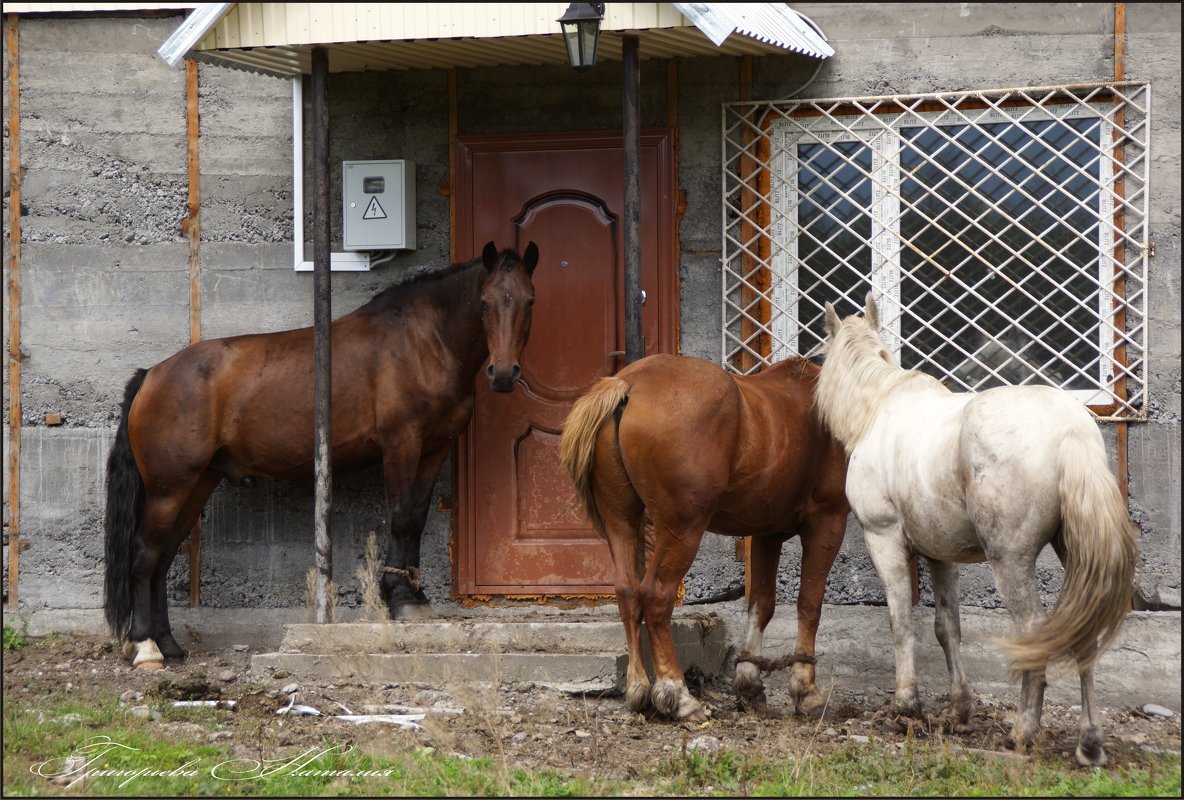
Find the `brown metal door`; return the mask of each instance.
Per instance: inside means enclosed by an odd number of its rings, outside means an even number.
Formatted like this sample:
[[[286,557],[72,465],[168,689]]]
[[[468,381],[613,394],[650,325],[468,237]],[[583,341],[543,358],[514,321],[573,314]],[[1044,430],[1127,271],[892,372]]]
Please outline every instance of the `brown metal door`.
[[[624,350],[622,209],[622,161],[619,135],[563,134],[538,136],[465,138],[459,144],[457,223],[460,258],[473,257],[487,241],[524,248],[530,240],[538,244],[541,258],[534,274],[536,297],[531,337],[522,358],[522,380],[511,395],[498,395],[479,379],[473,421],[458,446],[456,588],[462,595],[612,594],[612,557],[579,510],[570,481],[558,460],[559,437],[571,404],[599,377],[613,373],[625,363],[615,352]],[[676,269],[674,262],[672,165],[668,131],[642,136],[642,280],[647,299],[642,313],[646,353],[675,352]]]

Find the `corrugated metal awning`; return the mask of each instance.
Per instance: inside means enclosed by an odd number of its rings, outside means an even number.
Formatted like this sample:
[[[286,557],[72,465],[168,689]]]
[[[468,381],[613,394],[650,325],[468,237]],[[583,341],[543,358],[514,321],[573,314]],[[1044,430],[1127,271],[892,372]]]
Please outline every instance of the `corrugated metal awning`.
[[[309,72],[312,47],[326,48],[330,72],[520,65],[565,64],[567,59],[558,19],[566,9],[566,3],[373,3],[213,3],[200,5],[159,50],[161,57],[174,66],[186,57],[274,74],[291,75]],[[607,3],[599,51],[601,60],[620,60],[621,39],[612,32],[637,33],[642,58],[712,55],[764,55],[794,52],[822,59],[834,54],[817,28],[787,6],[778,3],[726,4]]]
[[[719,47],[734,32],[816,58],[823,59],[834,55],[835,51],[814,24],[787,5],[778,3],[673,3],[675,7]]]

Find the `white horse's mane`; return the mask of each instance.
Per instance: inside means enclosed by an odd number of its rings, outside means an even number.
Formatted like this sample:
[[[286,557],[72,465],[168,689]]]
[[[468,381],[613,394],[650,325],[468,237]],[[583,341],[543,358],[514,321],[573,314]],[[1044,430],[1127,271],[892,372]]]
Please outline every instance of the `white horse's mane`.
[[[944,391],[944,387],[932,377],[918,371],[902,369],[868,321],[854,315],[842,321],[839,329],[826,345],[825,358],[816,390],[815,403],[826,425],[837,439],[842,442],[849,454],[866,433],[877,415],[881,404],[889,395],[903,384],[918,380],[928,381]]]

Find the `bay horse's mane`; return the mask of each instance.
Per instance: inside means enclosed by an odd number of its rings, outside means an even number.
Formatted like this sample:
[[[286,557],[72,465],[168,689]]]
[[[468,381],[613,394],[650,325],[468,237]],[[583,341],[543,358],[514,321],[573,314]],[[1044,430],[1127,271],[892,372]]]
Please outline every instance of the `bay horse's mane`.
[[[469,261],[454,263],[445,268],[423,271],[399,281],[380,290],[362,307],[383,305],[418,290],[432,289],[449,279],[468,274],[477,266],[482,266],[482,259],[478,257]]]

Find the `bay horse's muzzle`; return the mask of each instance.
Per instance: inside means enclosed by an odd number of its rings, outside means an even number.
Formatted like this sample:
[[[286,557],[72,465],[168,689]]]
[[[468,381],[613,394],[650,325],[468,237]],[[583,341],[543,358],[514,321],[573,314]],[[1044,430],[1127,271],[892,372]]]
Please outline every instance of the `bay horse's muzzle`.
[[[495,367],[493,363],[489,364],[486,370],[486,373],[492,389],[497,392],[507,393],[512,391],[521,374],[521,370],[519,364],[514,362],[509,369]]]

